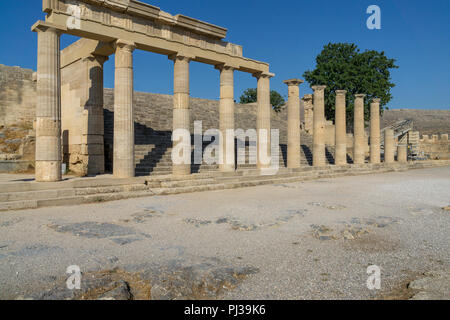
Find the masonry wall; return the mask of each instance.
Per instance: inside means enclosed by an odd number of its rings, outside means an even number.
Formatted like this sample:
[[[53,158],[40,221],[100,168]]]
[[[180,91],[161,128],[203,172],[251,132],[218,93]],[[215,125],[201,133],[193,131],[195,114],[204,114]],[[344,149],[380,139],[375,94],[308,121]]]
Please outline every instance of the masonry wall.
[[[156,94],[139,92],[135,92],[134,97],[135,137],[135,144],[157,144],[165,141],[170,142],[173,123],[173,99],[171,95]],[[191,118],[191,133],[194,133],[194,121],[202,121],[203,132],[212,128],[219,129],[219,100],[213,100],[194,98],[190,98]],[[114,93],[113,89],[105,89],[104,94],[104,106],[105,132],[104,137],[105,141],[106,169],[111,170],[110,165],[112,161],[112,152],[114,121],[113,115],[114,109]],[[235,129],[256,129],[257,107],[256,103],[243,105],[239,104],[235,104]],[[287,144],[287,110],[283,109],[279,114],[272,110],[271,119],[271,129],[279,129],[280,144]]]
[[[33,126],[35,116],[36,98],[36,83],[33,74],[33,70],[16,67],[5,66],[0,64],[0,172],[21,172],[34,170],[35,140]]]
[[[439,159],[443,160],[450,159],[450,142],[448,138],[448,134],[443,134],[439,135],[425,135],[420,139],[419,144],[419,153],[423,154],[429,158],[433,160]]]
[[[7,66],[0,64],[0,126],[10,126],[25,122],[32,125],[35,117],[36,97],[36,83],[33,79],[33,70]]]

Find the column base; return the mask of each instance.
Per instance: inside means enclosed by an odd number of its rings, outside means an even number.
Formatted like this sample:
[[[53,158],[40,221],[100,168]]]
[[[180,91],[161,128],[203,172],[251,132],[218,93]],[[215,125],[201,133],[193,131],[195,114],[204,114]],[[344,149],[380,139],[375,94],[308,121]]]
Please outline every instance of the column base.
[[[61,161],[36,161],[35,168],[35,178],[36,182],[54,182],[61,181],[62,179],[61,165]]]
[[[184,164],[176,165],[174,164],[172,168],[172,174],[176,176],[180,176],[189,175],[191,174],[191,165],[189,164]]]
[[[219,170],[222,172],[234,172],[235,170],[235,165],[233,164],[223,164],[219,165]]]
[[[113,174],[114,178],[131,178],[135,177],[135,173],[134,162],[133,164],[129,163],[131,161],[127,161],[114,159],[113,162]]]

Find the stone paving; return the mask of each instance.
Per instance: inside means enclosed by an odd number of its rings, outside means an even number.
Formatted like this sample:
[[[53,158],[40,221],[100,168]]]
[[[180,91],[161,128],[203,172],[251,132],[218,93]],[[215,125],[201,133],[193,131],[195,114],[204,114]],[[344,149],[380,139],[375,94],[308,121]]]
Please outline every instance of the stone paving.
[[[0,215],[0,299],[411,299],[449,299],[450,249],[450,224],[448,191],[450,187],[450,166],[408,171],[270,185],[247,188],[122,200],[113,202],[4,212]],[[369,290],[366,285],[367,267],[375,264],[381,268],[381,290]],[[66,268],[72,265],[79,266],[82,273],[81,290],[68,290]]]

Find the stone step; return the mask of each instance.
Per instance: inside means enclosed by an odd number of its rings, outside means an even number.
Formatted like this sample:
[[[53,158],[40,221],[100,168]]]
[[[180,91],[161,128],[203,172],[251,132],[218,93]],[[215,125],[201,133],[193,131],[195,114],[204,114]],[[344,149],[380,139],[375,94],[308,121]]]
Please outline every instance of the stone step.
[[[144,178],[116,179],[106,178],[65,181],[52,184],[36,183],[20,183],[0,185],[1,190],[8,190],[0,193],[0,211],[9,210],[35,208],[46,206],[71,205],[95,202],[99,202],[146,196],[192,192],[211,190],[218,190],[271,184],[286,183],[309,180],[313,179],[387,172],[446,165],[450,165],[450,161],[426,161],[406,164],[376,165],[357,165],[335,166],[328,165],[320,168],[306,167],[295,169],[280,168],[276,175],[260,175],[261,171],[256,169],[242,169],[235,172],[222,172],[218,171],[202,172],[186,176],[158,175]]]

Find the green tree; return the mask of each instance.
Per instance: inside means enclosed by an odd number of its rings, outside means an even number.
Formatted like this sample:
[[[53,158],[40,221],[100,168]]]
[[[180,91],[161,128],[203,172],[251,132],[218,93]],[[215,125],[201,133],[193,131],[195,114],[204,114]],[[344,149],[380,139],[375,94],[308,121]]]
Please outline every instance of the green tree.
[[[285,100],[281,94],[274,90],[271,90],[270,95],[270,102],[273,108],[276,112],[280,112],[281,111],[283,106],[286,104]],[[240,103],[243,104],[252,103],[257,102],[257,89],[255,88],[248,88],[248,89],[244,91],[240,98]]]
[[[316,58],[316,68],[311,71],[306,71],[303,76],[308,81],[311,86],[316,85],[326,85],[325,96],[325,113],[327,120],[335,120],[335,90],[347,90],[346,101],[347,99],[347,124],[351,129],[353,125],[354,94],[363,93],[367,95],[365,99],[365,118],[367,122],[370,117],[370,103],[373,98],[380,98],[380,113],[382,113],[388,103],[392,98],[390,91],[395,85],[391,81],[390,69],[399,68],[395,64],[395,59],[390,59],[385,56],[384,52],[380,52],[372,50],[361,52],[355,44],[343,43],[329,43]]]

